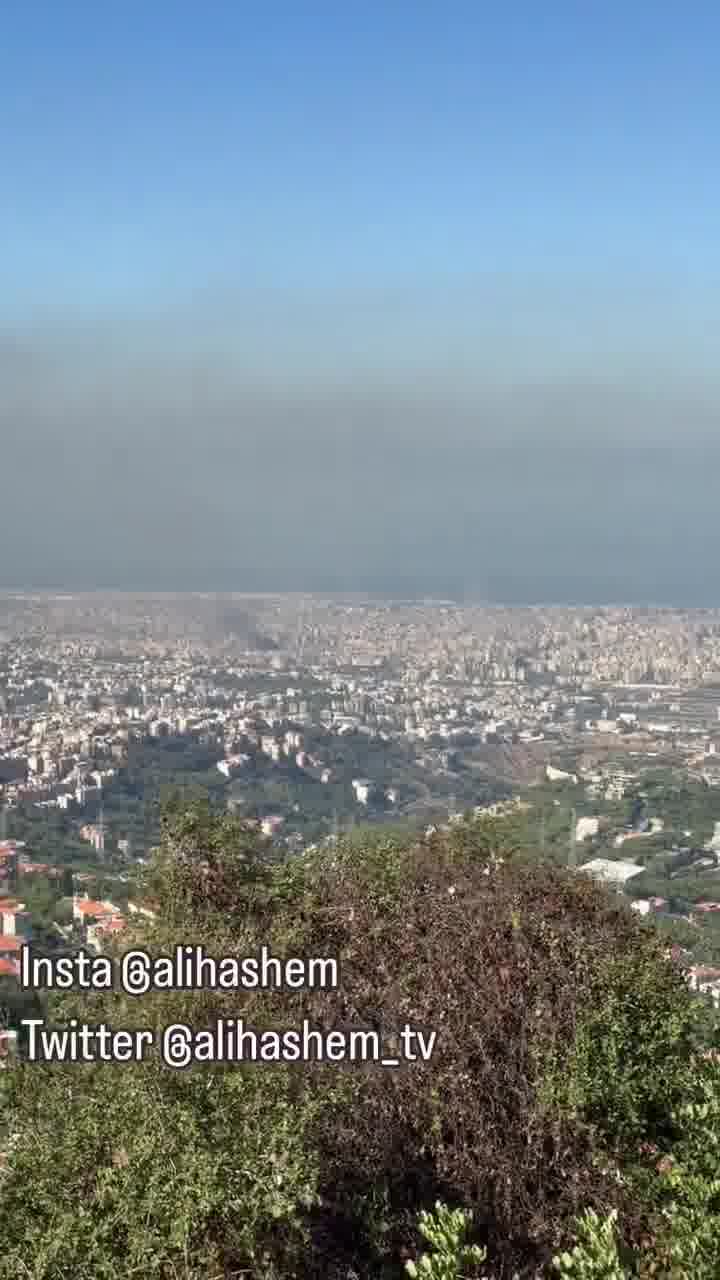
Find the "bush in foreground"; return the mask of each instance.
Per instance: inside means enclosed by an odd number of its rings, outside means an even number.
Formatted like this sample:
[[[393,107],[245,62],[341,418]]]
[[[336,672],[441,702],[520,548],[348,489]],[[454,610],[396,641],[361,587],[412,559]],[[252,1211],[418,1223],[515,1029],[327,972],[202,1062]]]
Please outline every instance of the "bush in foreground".
[[[110,1280],[135,1274],[149,1280],[207,1280],[244,1273],[266,1280],[400,1277],[422,1250],[418,1222],[438,1202],[461,1214],[468,1233],[463,1248],[487,1251],[482,1274],[495,1277],[557,1275],[552,1260],[567,1252],[572,1265],[597,1265],[572,1253],[588,1211],[611,1223],[621,1257],[672,1262],[667,1223],[674,1221],[678,1240],[700,1232],[699,1265],[718,1265],[716,1196],[698,1136],[706,1114],[718,1133],[713,1063],[701,1058],[701,1011],[655,937],[619,902],[580,876],[503,857],[503,824],[482,822],[427,839],[373,834],[276,866],[240,823],[182,809],[170,817],[150,880],[161,911],[144,944],[159,951],[193,940],[215,954],[248,955],[265,942],[275,954],[341,957],[340,988],[311,992],[171,993],[135,998],[112,992],[64,1001],[62,1013],[121,1026],[158,1026],[175,1020],[204,1028],[220,1017],[242,1017],[255,1027],[293,1027],[306,1017],[325,1030],[351,1025],[376,1029],[388,1041],[405,1022],[438,1033],[433,1059],[388,1070],[376,1066],[214,1067],[174,1073],[155,1060],[138,1067],[22,1067],[3,1074],[9,1127],[15,1135],[0,1188],[0,1276],[32,1275],[35,1280]],[[681,1191],[671,1188],[664,1159],[681,1172]]]

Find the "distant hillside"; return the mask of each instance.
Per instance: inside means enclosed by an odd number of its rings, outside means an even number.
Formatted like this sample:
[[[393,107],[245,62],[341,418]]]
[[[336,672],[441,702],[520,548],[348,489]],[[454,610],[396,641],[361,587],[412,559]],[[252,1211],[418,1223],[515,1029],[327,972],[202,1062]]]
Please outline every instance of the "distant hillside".
[[[545,775],[545,767],[550,761],[553,751],[552,745],[544,742],[525,744],[509,744],[485,745],[472,749],[472,767],[484,772],[489,779],[508,784],[529,785],[542,781]]]

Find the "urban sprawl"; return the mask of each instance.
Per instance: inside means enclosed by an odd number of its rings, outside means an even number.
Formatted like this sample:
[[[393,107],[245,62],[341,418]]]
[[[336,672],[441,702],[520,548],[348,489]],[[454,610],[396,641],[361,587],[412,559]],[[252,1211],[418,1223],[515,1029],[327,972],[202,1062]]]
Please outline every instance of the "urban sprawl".
[[[362,822],[446,825],[469,815],[513,813],[547,856],[611,883],[641,915],[681,923],[704,944],[713,945],[720,920],[720,612],[618,607],[532,607],[277,596],[5,595],[0,600],[0,978],[17,979],[21,944],[41,932],[62,947],[86,946],[99,955],[132,916],[153,916],[153,904],[134,896],[133,880],[156,844],[163,790],[195,783],[218,805],[256,827],[273,850],[298,854]],[[720,970],[686,947],[689,984],[720,1002]],[[0,1034],[5,1053],[14,1033]]]

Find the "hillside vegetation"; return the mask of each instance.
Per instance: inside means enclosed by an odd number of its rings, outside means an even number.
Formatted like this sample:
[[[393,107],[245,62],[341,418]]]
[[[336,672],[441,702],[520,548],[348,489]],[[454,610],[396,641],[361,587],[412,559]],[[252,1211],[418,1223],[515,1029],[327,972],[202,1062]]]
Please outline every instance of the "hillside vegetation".
[[[620,901],[584,878],[538,862],[514,844],[512,824],[485,819],[426,837],[362,830],[332,847],[278,864],[240,821],[177,803],[165,816],[161,848],[148,874],[147,893],[158,905],[158,919],[142,929],[142,945],[159,954],[192,941],[214,955],[253,956],[264,943],[277,956],[340,957],[340,985],[328,990],[171,991],[134,997],[119,991],[54,997],[53,1017],[124,1027],[213,1026],[218,1018],[243,1018],[254,1027],[374,1028],[388,1039],[404,1024],[438,1032],[433,1057],[391,1069],[375,1065],[216,1065],[173,1071],[154,1054],[143,1065],[21,1065],[0,1073],[6,1156],[0,1179],[0,1277],[40,1280],[212,1280],[243,1275],[265,1280],[382,1280],[414,1272],[436,1277],[693,1277],[704,1280],[720,1275],[720,1182],[715,1180],[720,1129],[720,1073],[711,1052],[714,1033],[703,1002],[692,998],[659,937]]]

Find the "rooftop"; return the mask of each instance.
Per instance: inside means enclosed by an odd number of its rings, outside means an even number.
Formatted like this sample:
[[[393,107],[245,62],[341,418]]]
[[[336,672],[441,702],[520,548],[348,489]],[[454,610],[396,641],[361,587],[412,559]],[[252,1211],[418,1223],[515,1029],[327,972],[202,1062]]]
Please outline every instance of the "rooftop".
[[[0,953],[15,952],[19,952],[26,941],[25,937],[18,935],[0,935]]]
[[[613,860],[596,858],[578,868],[582,871],[605,883],[623,884],[630,879],[643,873],[644,868],[632,862],[624,860]]]

